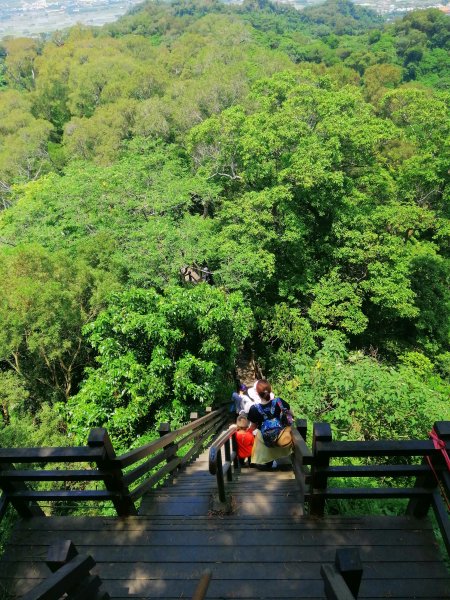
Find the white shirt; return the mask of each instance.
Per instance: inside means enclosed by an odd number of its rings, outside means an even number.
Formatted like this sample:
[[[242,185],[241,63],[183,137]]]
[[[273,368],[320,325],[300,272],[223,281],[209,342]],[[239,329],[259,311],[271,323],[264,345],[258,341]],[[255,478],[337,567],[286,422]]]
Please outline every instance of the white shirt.
[[[253,387],[248,389],[247,392],[248,396],[253,400],[253,403],[264,403],[264,402],[259,395],[256,390],[256,386],[258,382],[259,381],[256,381],[253,386]],[[270,395],[270,400],[273,400],[275,397],[273,392],[271,392]]]

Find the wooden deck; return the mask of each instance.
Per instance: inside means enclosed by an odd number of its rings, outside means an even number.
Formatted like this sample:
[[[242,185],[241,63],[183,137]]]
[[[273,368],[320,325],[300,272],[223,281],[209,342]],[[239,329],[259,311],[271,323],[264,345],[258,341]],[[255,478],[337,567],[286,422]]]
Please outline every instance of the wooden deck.
[[[142,504],[140,516],[123,518],[58,517],[36,517],[19,525],[0,565],[0,584],[18,598],[49,574],[45,561],[48,546],[57,539],[72,539],[80,553],[90,553],[98,563],[94,570],[103,579],[103,588],[114,598],[152,598],[177,599],[190,597],[202,572],[208,567],[213,573],[207,596],[208,600],[229,598],[254,599],[258,598],[279,599],[324,598],[320,564],[333,563],[336,548],[359,547],[364,569],[359,598],[450,599],[450,575],[441,559],[429,522],[402,517],[368,517],[356,518],[334,517],[316,520],[303,516],[295,481],[291,472],[263,472],[245,468],[237,481],[231,484],[234,512],[231,516],[212,514],[210,500],[216,482],[207,470],[205,454],[169,485],[147,495]]]

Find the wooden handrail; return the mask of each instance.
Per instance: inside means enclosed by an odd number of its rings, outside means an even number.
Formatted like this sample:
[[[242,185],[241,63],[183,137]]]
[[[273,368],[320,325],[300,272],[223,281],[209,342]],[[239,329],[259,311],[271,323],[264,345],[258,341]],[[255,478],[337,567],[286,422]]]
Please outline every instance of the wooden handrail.
[[[331,457],[396,457],[401,456],[405,457],[420,456],[426,456],[435,457],[440,454],[440,450],[435,449],[432,441],[406,440],[387,440],[373,441],[364,441],[317,442],[316,449],[316,454]],[[446,442],[447,449],[450,450],[450,442]]]
[[[297,419],[295,427],[292,427],[292,437],[293,447],[292,464],[295,478],[299,486],[301,497],[301,502],[303,503],[307,490],[306,485],[309,474],[306,465],[310,465],[313,459],[313,454],[311,450],[307,445],[304,438],[307,436],[307,424],[305,419]]]
[[[0,495],[0,522],[5,514],[9,504],[9,500],[5,494]]]
[[[22,516],[29,517],[35,514],[44,515],[37,502],[62,500],[71,501],[112,501],[119,515],[138,514],[134,502],[145,492],[175,470],[187,464],[224,423],[227,417],[227,408],[223,407],[213,411],[207,408],[207,415],[198,418],[196,414],[191,415],[191,422],[171,432],[169,427],[164,430],[164,435],[155,441],[117,457],[106,430],[102,428],[94,428],[90,433],[87,447],[51,448],[24,448],[0,449],[0,488],[4,491],[0,501],[0,521],[10,502]],[[103,481],[107,490],[32,490],[25,484],[29,482],[54,482],[52,481],[75,482],[86,482]],[[88,463],[88,468],[84,469],[45,470],[41,469],[16,469],[14,464],[31,463],[44,464],[63,461]],[[190,448],[180,457],[178,452],[189,444]],[[138,464],[126,473],[123,468]],[[91,468],[92,461],[96,463],[97,468]],[[129,490],[127,486],[135,484],[134,489]]]
[[[10,470],[0,471],[0,486],[3,481],[84,481],[101,481],[109,476],[109,472],[105,471],[95,470],[90,471],[86,469],[78,470],[53,470],[49,471],[35,470]]]
[[[437,490],[434,490],[432,497],[432,505],[434,514],[435,514],[438,525],[441,532],[444,543],[449,556],[450,556],[450,525],[448,513],[447,508],[444,503],[441,496]]]
[[[128,451],[115,459],[114,464],[123,468],[131,465],[161,449],[178,438],[182,433],[196,429],[214,419],[223,415],[224,409],[221,408],[202,417],[193,423],[189,423],[182,427],[172,432],[168,433],[161,438],[138,448]]]
[[[228,429],[220,433],[211,445],[209,455],[209,470],[210,474],[215,475],[217,472],[217,460],[218,452],[224,445],[227,441],[231,439],[237,430],[237,425],[231,425]]]
[[[429,472],[429,467],[424,465],[372,465],[366,466],[350,465],[347,466],[318,467],[317,471],[325,474],[328,478],[333,477],[405,477],[418,476]]]
[[[11,492],[8,495],[11,501],[15,499],[41,501],[71,500],[76,501],[103,501],[119,499],[121,498],[120,492],[113,492],[105,490],[22,490]]]
[[[158,441],[159,443],[162,439],[165,443],[166,450],[157,455],[155,463],[159,464],[166,459],[167,463],[147,479],[139,484],[135,489],[131,491],[131,497],[134,501],[139,498],[147,491],[169,474],[186,465],[199,451],[204,445],[204,440],[215,433],[218,425],[222,425],[227,416],[226,407],[212,412],[173,432],[168,431]],[[183,456],[178,456],[177,451],[184,446],[195,439],[194,446]],[[140,467],[136,467],[130,474],[130,478],[128,480],[128,472],[124,477],[125,482],[132,481],[136,481],[136,476]],[[175,442],[179,435],[191,430],[190,434]],[[146,463],[150,464],[153,460],[151,459]]]
[[[0,463],[28,463],[51,462],[91,462],[104,457],[102,448],[76,447],[43,447],[41,448],[12,448],[0,449]]]
[[[432,441],[408,440],[393,441],[387,440],[360,442],[347,441],[333,442],[330,424],[317,422],[314,426],[312,471],[309,477],[310,489],[305,495],[305,500],[309,501],[310,515],[323,516],[325,501],[331,499],[363,499],[404,498],[409,500],[407,514],[419,518],[425,517],[432,505],[447,549],[450,555],[450,526],[447,511],[438,490],[441,485],[445,495],[450,496],[450,473],[441,453],[441,449],[436,449]],[[376,487],[328,488],[328,478],[348,478],[371,477],[416,477],[414,487]],[[422,465],[355,465],[329,466],[330,458],[350,458],[352,457],[368,458],[385,457],[422,458]],[[434,424],[434,428],[447,449],[450,450],[450,422],[441,421]]]
[[[228,429],[219,434],[211,446],[209,452],[209,471],[211,475],[216,475],[219,499],[222,503],[226,502],[226,498],[224,476],[226,473],[228,481],[232,481],[232,467],[233,463],[236,469],[238,465],[235,443],[235,439],[234,435],[237,429],[237,425],[231,425]],[[222,458],[222,447],[225,451],[225,462]],[[230,440],[233,440],[233,450],[230,449]]]

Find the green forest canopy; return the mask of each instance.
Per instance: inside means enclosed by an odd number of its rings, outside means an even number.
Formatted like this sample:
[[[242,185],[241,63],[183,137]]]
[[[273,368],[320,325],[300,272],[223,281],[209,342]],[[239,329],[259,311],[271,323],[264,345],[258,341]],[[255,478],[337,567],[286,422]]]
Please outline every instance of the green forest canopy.
[[[4,39],[0,49],[0,380],[0,443],[4,446],[76,442],[84,443],[90,426],[107,426],[117,445],[125,448],[150,432],[158,420],[183,421],[191,410],[228,397],[235,360],[244,344],[252,345],[275,390],[293,405],[297,415],[332,422],[339,437],[354,439],[423,436],[434,420],[450,418],[449,283],[449,160],[450,18],[436,9],[412,12],[399,21],[384,23],[377,15],[346,0],[334,0],[300,11],[261,0],[230,6],[212,0],[146,2],[113,24],[98,28],[77,26],[44,39]],[[180,280],[181,267],[206,264],[213,274],[213,285],[185,286]]]

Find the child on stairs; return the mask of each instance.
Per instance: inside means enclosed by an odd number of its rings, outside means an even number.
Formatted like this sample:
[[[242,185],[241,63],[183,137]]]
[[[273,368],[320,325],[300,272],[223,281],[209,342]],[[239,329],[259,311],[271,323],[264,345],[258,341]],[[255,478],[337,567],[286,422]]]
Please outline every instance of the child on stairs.
[[[254,440],[254,434],[248,430],[249,422],[245,416],[242,415],[238,417],[236,424],[237,426],[237,430],[235,434],[237,445],[237,451],[240,467],[251,466],[251,457]],[[249,461],[246,463],[246,458]]]

